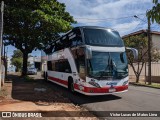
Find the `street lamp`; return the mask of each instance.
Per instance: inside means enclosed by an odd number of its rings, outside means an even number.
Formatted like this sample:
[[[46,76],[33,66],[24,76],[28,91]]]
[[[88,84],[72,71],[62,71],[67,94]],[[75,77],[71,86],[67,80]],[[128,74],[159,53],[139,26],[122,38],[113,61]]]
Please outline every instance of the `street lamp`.
[[[146,22],[144,23],[148,22],[140,18],[136,15],[133,16],[138,19],[139,19],[144,22]]]
[[[149,17],[148,19],[148,28],[147,32],[148,40],[148,84],[151,84],[151,48],[152,46],[151,45],[152,41],[150,33],[150,27],[151,25]],[[143,20],[138,17],[139,16],[134,15],[135,18],[139,19],[144,22],[147,22]]]

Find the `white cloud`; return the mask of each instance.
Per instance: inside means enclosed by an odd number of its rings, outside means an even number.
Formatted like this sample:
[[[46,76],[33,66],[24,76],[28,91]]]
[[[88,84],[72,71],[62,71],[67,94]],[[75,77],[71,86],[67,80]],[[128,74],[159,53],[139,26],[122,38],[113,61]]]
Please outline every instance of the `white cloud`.
[[[120,34],[123,35],[127,33],[129,33],[134,30],[134,28],[141,22],[137,21],[133,21],[129,23],[116,24],[118,25],[113,26],[113,29],[117,30],[117,32],[118,30]]]
[[[127,16],[135,15],[144,13],[145,14],[147,9],[150,9],[152,5],[152,0],[59,0],[57,1],[62,2],[66,4],[66,9],[75,19],[79,24],[77,25],[89,25],[100,26],[109,27],[113,28],[113,27],[117,28],[118,31],[121,31],[123,27],[123,31],[119,33],[123,34],[131,31],[139,24],[137,23],[141,22],[132,17],[130,18],[115,20],[112,19],[108,20],[95,20],[98,19],[115,18],[119,18]],[[89,18],[87,19],[78,19],[80,18]],[[145,15],[143,15],[139,17],[143,17]],[[128,28],[124,29],[126,26]]]

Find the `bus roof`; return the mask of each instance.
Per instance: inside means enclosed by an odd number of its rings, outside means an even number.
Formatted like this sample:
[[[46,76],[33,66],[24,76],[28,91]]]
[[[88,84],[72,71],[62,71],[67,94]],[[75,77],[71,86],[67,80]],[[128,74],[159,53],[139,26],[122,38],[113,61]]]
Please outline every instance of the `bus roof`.
[[[60,39],[64,37],[68,34],[72,32],[73,30],[78,29],[82,29],[86,28],[93,29],[104,29],[113,31],[117,31],[115,30],[110,28],[97,26],[79,26],[75,27],[67,32],[63,35],[58,38],[52,42],[52,46],[54,42],[55,43],[59,41],[60,41]]]
[[[67,32],[63,35],[58,38],[59,39],[54,40],[54,42],[65,36],[67,34],[71,32],[72,30],[77,29],[89,28],[92,29],[106,29],[114,31],[116,31],[116,30],[109,28],[97,26],[78,26],[76,27],[75,27]]]
[[[109,29],[115,31],[117,30],[115,30],[110,28],[97,26],[78,26],[76,27],[75,27],[72,29],[83,28],[81,29],[85,28],[98,29]]]

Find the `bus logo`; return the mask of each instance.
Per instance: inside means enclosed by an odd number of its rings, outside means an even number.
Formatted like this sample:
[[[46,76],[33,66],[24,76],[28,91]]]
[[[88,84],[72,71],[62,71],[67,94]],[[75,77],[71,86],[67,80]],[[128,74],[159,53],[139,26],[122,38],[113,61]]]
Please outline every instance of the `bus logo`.
[[[112,86],[117,85],[117,82],[107,82],[106,85],[111,85]]]

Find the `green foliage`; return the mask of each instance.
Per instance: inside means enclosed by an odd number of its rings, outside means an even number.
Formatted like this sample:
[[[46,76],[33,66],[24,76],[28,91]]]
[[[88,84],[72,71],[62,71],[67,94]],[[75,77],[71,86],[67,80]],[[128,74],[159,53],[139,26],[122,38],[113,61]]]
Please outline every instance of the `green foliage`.
[[[135,48],[138,50],[138,60],[134,61],[132,53],[128,53],[129,63],[132,64],[134,62],[147,62],[148,60],[148,39],[146,35],[145,34],[141,34],[141,35],[132,36],[125,39],[124,40],[125,46]],[[155,62],[159,60],[160,58],[160,54],[156,48],[152,45],[151,55],[152,57],[152,62]]]
[[[129,64],[132,64],[133,62],[137,62],[137,61],[142,62],[148,61],[147,60],[147,56],[146,58],[147,53],[147,49],[148,43],[147,45],[148,41],[146,37],[143,33],[142,35],[131,36],[131,37],[124,39],[125,46],[135,48],[138,50],[138,59],[139,60],[135,61],[134,61],[132,53],[129,52],[128,54]]]
[[[12,65],[16,66],[16,71],[20,71],[22,67],[23,61],[23,53],[19,50],[14,50],[12,57],[11,62]]]
[[[71,24],[75,22],[73,18],[69,13],[65,11],[65,4],[61,3],[60,3],[56,0],[5,0],[4,17],[4,40],[6,40],[6,44],[10,44],[21,50],[23,54],[23,70],[24,74],[26,74],[27,68],[27,62],[28,54],[32,52],[33,50],[46,48],[49,44],[51,44],[53,40],[59,36],[59,33],[65,32],[71,29]]]
[[[135,85],[150,87],[153,88],[159,88],[160,90],[160,84],[158,83],[153,83],[150,85],[149,85],[146,83],[131,83]]]
[[[141,34],[141,35],[132,36],[124,39],[125,46],[128,47],[136,48],[138,51],[138,59],[135,61],[133,58],[133,54],[131,52],[127,52],[128,60],[128,61],[134,72],[136,76],[136,82],[140,81],[139,80],[139,77],[143,68],[144,64],[144,63],[148,62],[148,40],[146,35],[145,34]],[[152,61],[154,61],[154,62],[159,60],[160,58],[160,53],[158,52],[157,51],[153,46],[151,51]]]
[[[44,46],[48,45],[51,42],[58,36],[58,33],[67,31],[67,30],[71,29],[71,23],[74,23],[73,17],[67,12],[65,10],[65,4],[57,2],[56,0],[19,0],[21,1],[13,0],[6,0],[5,2],[4,27],[4,34],[6,35],[4,38],[9,40],[8,43],[13,45],[19,49],[23,52],[31,53],[33,49],[42,48],[42,42]]]
[[[21,62],[23,61],[22,58],[16,58],[12,59],[12,64],[16,66],[16,70],[19,71],[21,70],[22,66],[23,63]]]
[[[154,5],[151,10],[150,9],[147,13],[147,17],[153,21],[151,22],[155,22],[160,24],[160,3],[158,3],[158,0],[153,0]]]
[[[27,76],[23,77],[26,82],[34,82],[34,80],[31,76],[30,78],[27,74]]]
[[[22,58],[23,57],[23,53],[19,50],[14,50],[13,53],[12,58]]]

